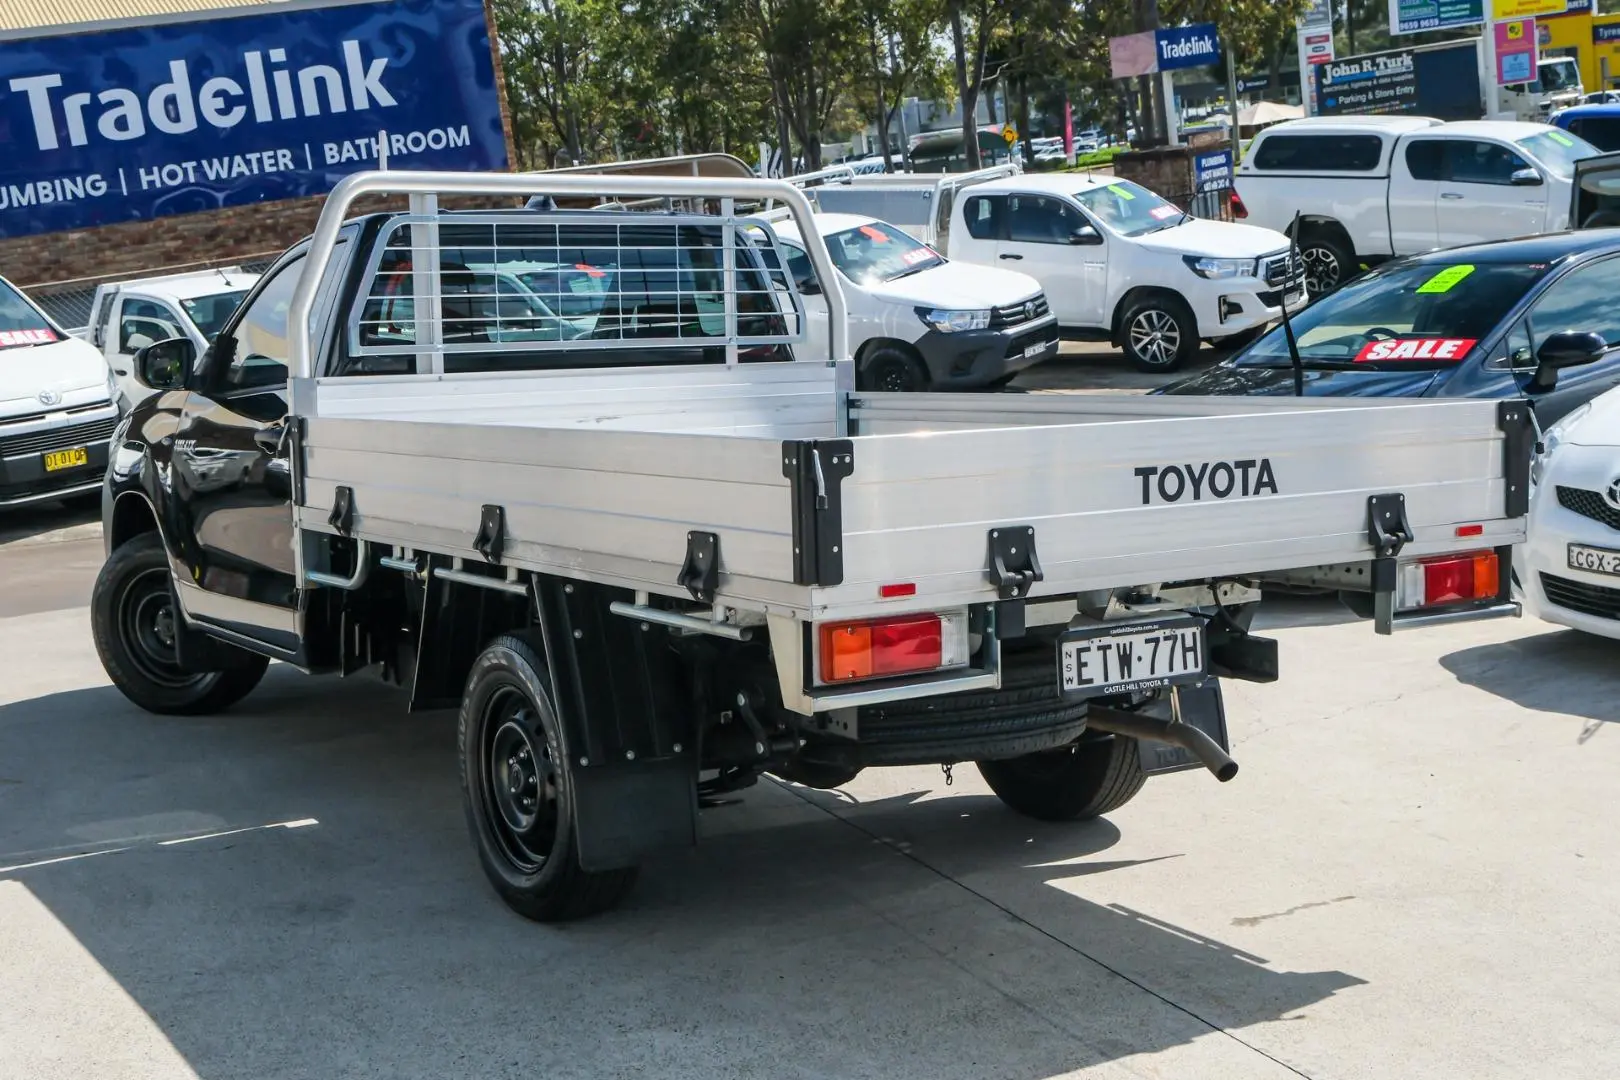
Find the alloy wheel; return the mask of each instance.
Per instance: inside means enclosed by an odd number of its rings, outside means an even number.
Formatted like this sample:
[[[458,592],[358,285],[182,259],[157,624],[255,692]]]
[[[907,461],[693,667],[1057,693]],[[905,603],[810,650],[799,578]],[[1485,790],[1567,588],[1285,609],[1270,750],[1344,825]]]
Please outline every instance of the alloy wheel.
[[[1174,365],[1179,354],[1181,345],[1181,332],[1174,318],[1167,312],[1160,309],[1146,309],[1135,316],[1129,329],[1129,338],[1133,351],[1145,362],[1156,367],[1169,367]]]

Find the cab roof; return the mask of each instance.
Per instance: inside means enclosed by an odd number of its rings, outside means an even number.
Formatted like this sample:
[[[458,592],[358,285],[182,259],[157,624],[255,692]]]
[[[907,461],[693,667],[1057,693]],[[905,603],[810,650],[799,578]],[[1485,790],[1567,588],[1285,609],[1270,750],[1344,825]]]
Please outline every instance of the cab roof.
[[[897,232],[904,232],[899,227],[869,216],[846,213],[823,213],[817,212],[812,215],[818,231],[824,236],[864,226],[879,225],[893,229]],[[795,220],[791,218],[786,218],[772,223],[772,227],[779,236],[790,239],[800,239],[800,233]]]
[[[1343,131],[1400,135],[1440,126],[1443,122],[1437,118],[1417,116],[1375,115],[1346,115],[1309,117],[1273,124],[1259,134],[1259,138],[1280,134],[1305,134],[1325,129],[1337,132]]]

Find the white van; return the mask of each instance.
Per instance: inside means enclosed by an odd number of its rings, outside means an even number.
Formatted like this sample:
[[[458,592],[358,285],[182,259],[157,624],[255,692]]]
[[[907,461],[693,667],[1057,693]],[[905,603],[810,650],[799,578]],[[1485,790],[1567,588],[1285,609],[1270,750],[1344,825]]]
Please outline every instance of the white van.
[[[191,339],[200,356],[260,276],[234,267],[99,285],[92,304],[92,319],[86,337],[101,352],[116,379],[125,409],[152,393],[135,379],[132,364],[135,351],[158,340],[180,337]]]
[[[849,338],[858,388],[894,391],[985,388],[1005,385],[1023,369],[1055,356],[1059,349],[1058,327],[1040,283],[1025,273],[953,262],[884,220],[854,214],[820,213],[812,217],[839,271],[848,311]],[[771,223],[784,259],[806,307],[810,351],[826,353],[827,319],[821,291],[793,220],[785,219]],[[773,258],[769,244],[760,247],[768,262]]]
[[[89,344],[70,335],[5,279],[0,277],[0,508],[98,492],[107,466],[109,441],[120,416],[114,401],[115,388],[105,361]]]

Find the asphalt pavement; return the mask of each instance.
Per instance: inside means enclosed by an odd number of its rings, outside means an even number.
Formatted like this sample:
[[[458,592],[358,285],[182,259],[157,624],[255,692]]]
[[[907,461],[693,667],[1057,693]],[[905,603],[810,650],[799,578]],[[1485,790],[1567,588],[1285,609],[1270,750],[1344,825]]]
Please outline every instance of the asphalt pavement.
[[[1282,681],[1228,686],[1227,713],[1240,775],[1223,786],[1201,771],[1159,778],[1107,820],[1064,826],[1031,823],[1001,808],[972,768],[872,770],[836,794],[765,782],[705,816],[703,845],[653,860],[622,910],[563,928],[530,924],[506,911],[481,878],[461,814],[451,713],[406,714],[401,695],[366,678],[310,678],[278,665],[243,705],[215,718],[158,718],[138,712],[108,686],[91,646],[85,605],[100,549],[95,523],[47,509],[0,532],[0,1078],[137,1080],[518,1077],[1170,1078],[1180,1080],[1603,1078],[1618,1074],[1620,833],[1610,820],[1620,744],[1620,646],[1520,619],[1379,636],[1326,600],[1268,601],[1261,620],[1281,640]]]

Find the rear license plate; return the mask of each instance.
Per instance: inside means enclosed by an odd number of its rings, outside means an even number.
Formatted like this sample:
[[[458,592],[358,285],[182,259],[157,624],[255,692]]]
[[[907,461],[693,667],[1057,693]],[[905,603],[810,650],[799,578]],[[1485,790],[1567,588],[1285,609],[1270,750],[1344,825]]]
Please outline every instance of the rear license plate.
[[[1206,675],[1207,661],[1203,621],[1192,616],[1174,616],[1149,621],[1085,627],[1067,631],[1060,640],[1059,663],[1060,688],[1065,695],[1084,697],[1149,690],[1172,685],[1202,681]]]
[[[1593,573],[1620,576],[1620,550],[1598,548],[1570,543],[1567,549],[1567,560],[1569,568]]]
[[[88,453],[87,448],[81,447],[50,452],[43,455],[44,470],[51,472],[88,465]]]

